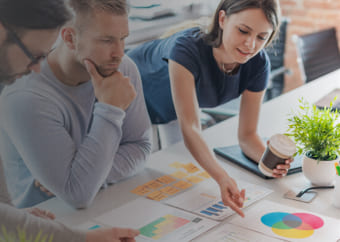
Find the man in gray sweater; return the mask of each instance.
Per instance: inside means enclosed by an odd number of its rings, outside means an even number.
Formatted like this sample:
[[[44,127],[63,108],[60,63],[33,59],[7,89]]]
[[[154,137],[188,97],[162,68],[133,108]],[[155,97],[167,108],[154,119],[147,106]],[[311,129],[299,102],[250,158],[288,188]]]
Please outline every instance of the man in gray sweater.
[[[21,208],[35,205],[50,198],[35,185],[36,180],[51,192],[72,206],[78,208],[84,208],[90,205],[100,188],[104,185],[117,182],[132,176],[142,169],[151,151],[151,126],[144,99],[141,81],[137,67],[124,53],[124,41],[129,32],[126,0],[93,0],[89,1],[79,0],[70,0],[71,7],[74,12],[74,18],[61,29],[61,39],[42,64],[40,73],[32,73],[23,77],[14,84],[4,89],[0,101],[0,151],[4,164],[9,191],[16,206]],[[16,110],[15,114],[10,110]]]
[[[13,83],[15,79],[32,71],[40,72],[40,61],[47,55],[59,32],[59,27],[69,19],[69,15],[63,0],[36,0],[32,1],[16,0],[0,0],[0,84],[8,84]],[[4,235],[4,229],[10,234],[17,234],[18,228],[24,230],[28,236],[34,236],[41,232],[46,235],[52,235],[54,242],[76,241],[91,242],[133,241],[138,232],[134,230],[114,228],[90,231],[79,231],[70,229],[56,222],[39,218],[32,215],[22,210],[18,210],[12,206],[4,177],[4,173],[1,158],[0,161],[0,240]]]

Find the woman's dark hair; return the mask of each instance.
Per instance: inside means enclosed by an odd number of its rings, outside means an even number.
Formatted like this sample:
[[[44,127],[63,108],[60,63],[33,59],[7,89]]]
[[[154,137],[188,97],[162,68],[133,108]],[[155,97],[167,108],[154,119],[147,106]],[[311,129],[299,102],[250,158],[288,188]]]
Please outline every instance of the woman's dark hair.
[[[215,47],[219,47],[222,42],[222,34],[223,32],[219,25],[219,11],[224,10],[227,17],[233,14],[249,9],[261,9],[265,15],[268,21],[273,27],[273,32],[267,41],[266,46],[268,46],[274,38],[277,33],[279,29],[281,15],[280,12],[280,8],[279,4],[277,0],[222,0],[219,4],[216,10],[209,29],[208,32],[203,34],[203,38],[208,45]]]
[[[4,22],[12,28],[19,32],[22,30],[31,29],[55,29],[65,24],[71,17],[69,10],[66,5],[65,0],[0,0],[0,22]]]

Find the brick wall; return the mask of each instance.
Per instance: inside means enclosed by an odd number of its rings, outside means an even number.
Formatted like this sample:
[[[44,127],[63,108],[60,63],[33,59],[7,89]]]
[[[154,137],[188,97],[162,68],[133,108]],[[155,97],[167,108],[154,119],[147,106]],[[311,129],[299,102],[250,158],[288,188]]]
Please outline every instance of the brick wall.
[[[292,40],[292,35],[300,35],[309,33],[334,26],[337,28],[337,33],[340,47],[340,0],[279,0],[280,2],[283,16],[287,16],[290,20],[287,31],[287,43],[285,57],[285,66],[293,71],[293,75],[285,75],[285,85],[284,92],[288,91],[302,85],[303,83],[296,59],[297,59],[296,48]]]

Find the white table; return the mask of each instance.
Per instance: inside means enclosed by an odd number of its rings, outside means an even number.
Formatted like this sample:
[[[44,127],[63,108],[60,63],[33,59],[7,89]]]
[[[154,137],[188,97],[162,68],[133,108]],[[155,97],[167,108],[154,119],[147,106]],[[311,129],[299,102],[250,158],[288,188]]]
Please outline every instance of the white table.
[[[136,176],[100,191],[94,202],[88,209],[82,210],[76,210],[70,207],[56,197],[39,205],[40,208],[48,209],[55,213],[58,220],[68,225],[72,226],[83,223],[95,217],[120,206],[138,197],[128,191],[167,172],[169,165],[175,161],[186,163],[194,161],[182,142],[168,148],[152,154],[145,170]],[[282,133],[286,131],[288,114],[297,107],[299,98],[303,96],[307,101],[312,102],[316,101],[336,87],[340,87],[340,70],[338,70],[268,102],[264,104],[261,113],[258,130],[261,137],[269,137],[273,134],[278,132]],[[291,175],[281,179],[269,180],[265,180],[256,176],[249,172],[229,162],[224,162],[222,158],[219,158],[221,164],[234,179],[239,179],[266,187],[275,190],[265,199],[287,205],[295,208],[317,213],[327,216],[340,219],[340,209],[334,208],[331,204],[332,194],[333,190],[319,190],[317,196],[312,203],[303,203],[283,198],[283,194],[291,188],[300,189],[306,188],[309,185],[302,173]],[[215,147],[237,144],[237,133],[238,117],[236,116],[208,129],[204,131],[204,136],[210,146]]]

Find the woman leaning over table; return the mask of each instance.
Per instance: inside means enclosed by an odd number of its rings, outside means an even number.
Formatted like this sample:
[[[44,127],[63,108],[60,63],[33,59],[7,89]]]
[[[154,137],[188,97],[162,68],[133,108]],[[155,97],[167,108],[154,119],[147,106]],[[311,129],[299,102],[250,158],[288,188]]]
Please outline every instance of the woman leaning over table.
[[[279,28],[280,18],[279,2],[275,0],[222,0],[217,8],[208,32],[198,26],[173,33],[168,37],[148,42],[132,50],[127,53],[136,63],[141,73],[145,98],[151,120],[153,124],[167,123],[177,118],[186,146],[197,161],[215,180],[219,185],[223,202],[242,216],[245,216],[241,210],[244,198],[245,190],[239,191],[236,183],[218,163],[212,151],[203,139],[199,116],[199,107],[213,107],[225,103],[242,95],[239,119],[238,137],[240,145],[245,154],[257,162],[266,148],[257,133],[257,127],[260,108],[270,71],[270,63],[264,49],[273,39]],[[286,174],[292,160],[287,160],[285,165],[279,165],[275,170],[274,177],[281,177]]]

